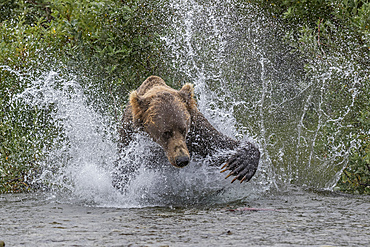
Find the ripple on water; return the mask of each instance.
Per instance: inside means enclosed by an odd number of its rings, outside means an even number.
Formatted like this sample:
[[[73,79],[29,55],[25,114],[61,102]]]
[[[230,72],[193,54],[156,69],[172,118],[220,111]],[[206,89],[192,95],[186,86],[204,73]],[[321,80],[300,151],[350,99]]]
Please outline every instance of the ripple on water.
[[[247,243],[251,246],[270,246],[274,245],[289,246],[309,245],[314,246],[326,245],[339,246],[367,246],[370,240],[370,218],[368,213],[370,209],[370,201],[368,196],[346,196],[335,194],[310,192],[302,190],[293,189],[284,193],[267,194],[263,197],[245,202],[211,206],[204,205],[187,207],[162,207],[130,208],[98,207],[67,203],[61,203],[42,194],[9,194],[0,196],[1,239],[9,246],[15,246],[35,244],[39,246],[63,246],[79,245],[86,246],[99,245],[103,246],[138,245],[160,245],[181,246],[185,245],[220,246],[234,245],[242,246]],[[230,211],[230,209],[249,207],[264,209],[275,209],[268,211]]]

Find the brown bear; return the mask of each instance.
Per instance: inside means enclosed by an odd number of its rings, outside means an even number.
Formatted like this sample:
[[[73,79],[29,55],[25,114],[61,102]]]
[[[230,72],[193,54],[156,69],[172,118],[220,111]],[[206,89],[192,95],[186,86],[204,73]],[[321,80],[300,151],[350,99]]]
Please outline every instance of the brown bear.
[[[176,90],[168,86],[161,77],[154,76],[149,76],[136,91],[131,92],[128,105],[124,111],[120,133],[121,142],[123,146],[128,145],[133,138],[133,134],[139,131],[144,131],[156,142],[161,146],[169,162],[174,166],[180,168],[185,166],[189,163],[191,155],[210,156],[215,156],[211,165],[220,165],[225,162],[221,172],[230,171],[227,177],[232,176],[236,176],[231,182],[238,180],[241,182],[250,180],[255,173],[257,169],[260,157],[260,153],[257,147],[251,143],[241,143],[217,131],[199,111],[194,98],[193,87],[191,84],[185,84],[181,90]],[[233,150],[233,152],[220,152],[223,150]]]

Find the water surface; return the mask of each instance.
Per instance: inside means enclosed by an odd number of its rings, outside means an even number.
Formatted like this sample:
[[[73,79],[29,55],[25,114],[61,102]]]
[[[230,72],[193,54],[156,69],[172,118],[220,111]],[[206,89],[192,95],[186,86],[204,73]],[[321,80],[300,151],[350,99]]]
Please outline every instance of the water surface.
[[[342,195],[329,192],[313,192],[294,188],[286,191],[262,196],[256,199],[247,199],[229,204],[197,205],[182,207],[154,207],[136,208],[98,207],[81,203],[64,203],[54,198],[49,198],[44,194],[9,194],[0,196],[0,239],[4,241],[7,246],[232,246],[320,246],[324,245],[341,246],[367,246],[370,242],[370,218],[368,213],[370,209],[370,198],[366,196],[354,196]],[[269,209],[265,211],[252,211],[248,208]]]

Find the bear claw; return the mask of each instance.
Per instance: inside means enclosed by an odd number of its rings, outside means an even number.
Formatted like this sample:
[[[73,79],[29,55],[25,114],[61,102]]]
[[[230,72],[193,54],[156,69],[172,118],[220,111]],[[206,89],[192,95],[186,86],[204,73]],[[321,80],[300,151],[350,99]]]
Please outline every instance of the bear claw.
[[[235,173],[234,172],[234,171],[230,172],[225,178],[226,179]]]
[[[229,170],[229,168],[225,168],[225,169],[222,168],[226,167],[225,166],[221,168],[222,170],[223,169],[223,170],[220,171],[220,173],[222,173],[228,170]],[[227,164],[226,163],[226,165],[227,165]]]
[[[222,169],[223,169],[228,166],[229,163],[228,162],[224,164],[221,168]],[[225,170],[221,171],[221,173],[227,170],[226,168]]]
[[[259,157],[260,155],[258,149],[253,147],[248,149],[244,148],[240,149],[237,153],[232,155],[222,167],[220,173],[227,171],[231,172],[224,178],[226,179],[231,176],[235,176],[231,182],[232,184],[236,180],[240,180],[240,183],[249,181],[253,176],[257,170]]]

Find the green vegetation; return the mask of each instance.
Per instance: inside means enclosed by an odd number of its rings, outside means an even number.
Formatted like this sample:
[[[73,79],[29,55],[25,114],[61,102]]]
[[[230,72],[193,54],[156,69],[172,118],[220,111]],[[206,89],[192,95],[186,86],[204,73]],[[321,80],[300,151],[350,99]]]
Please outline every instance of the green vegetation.
[[[163,17],[158,11],[158,3],[154,1],[131,0],[127,1],[101,0],[94,1],[90,0],[75,1],[71,0],[60,0],[14,1],[7,0],[0,3],[0,63],[1,67],[0,76],[0,192],[14,192],[28,190],[29,188],[25,181],[25,176],[32,176],[31,171],[35,171],[42,160],[42,151],[51,147],[58,134],[58,123],[44,123],[48,115],[53,111],[52,106],[35,108],[31,108],[13,97],[17,94],[23,92],[30,82],[46,69],[53,69],[53,64],[60,62],[70,69],[78,70],[82,74],[94,75],[96,91],[104,95],[107,104],[115,106],[112,112],[123,107],[128,91],[138,86],[143,79],[152,74],[162,74],[166,69],[161,62],[161,43],[157,32],[160,28]],[[58,68],[62,74],[64,68]]]
[[[337,185],[340,190],[355,193],[370,193],[370,105],[369,101],[370,87],[369,69],[370,65],[370,2],[366,0],[348,0],[344,1],[330,0],[305,0],[301,1],[279,0],[257,0],[251,1],[257,4],[270,15],[282,22],[287,27],[285,41],[301,55],[305,62],[306,73],[314,77],[320,74],[327,76],[327,83],[320,93],[326,95],[325,99],[311,116],[307,115],[308,123],[314,119],[326,118],[322,133],[315,148],[319,149],[323,156],[327,155],[329,151],[327,146],[335,146],[337,154],[332,154],[335,158],[331,162],[338,164],[346,161],[348,165],[344,170],[341,178]],[[342,68],[342,71],[332,68]]]
[[[127,94],[131,89],[136,88],[145,77],[152,74],[159,75],[178,86],[174,74],[165,62],[165,50],[159,35],[166,31],[165,21],[172,14],[165,8],[161,8],[161,1],[130,0],[126,1],[112,0],[34,0],[30,1],[12,0],[5,0],[0,3],[0,177],[0,193],[26,191],[30,188],[25,179],[35,173],[43,159],[43,151],[52,147],[59,134],[58,122],[44,122],[54,110],[52,106],[31,107],[13,97],[22,92],[41,72],[54,64],[63,64],[67,68],[60,68],[61,73],[75,70],[95,78],[93,88],[89,94],[99,93],[107,105],[114,106],[109,108],[112,116],[124,106]],[[370,58],[370,2],[362,0],[314,0],[293,1],[289,0],[252,0],[261,10],[286,26],[285,42],[301,55],[305,64],[306,73],[313,76],[330,72],[330,76],[325,89],[326,99],[321,109],[327,120],[322,132],[326,134],[320,137],[317,147],[324,157],[329,151],[326,146],[338,146],[337,154],[332,162],[340,163],[344,162],[343,157],[349,157],[347,166],[338,185],[341,190],[356,193],[370,193],[370,80],[369,76]],[[306,117],[308,122],[317,117],[315,111]],[[332,70],[333,65],[344,70],[340,71]],[[350,149],[350,154],[344,153]]]

